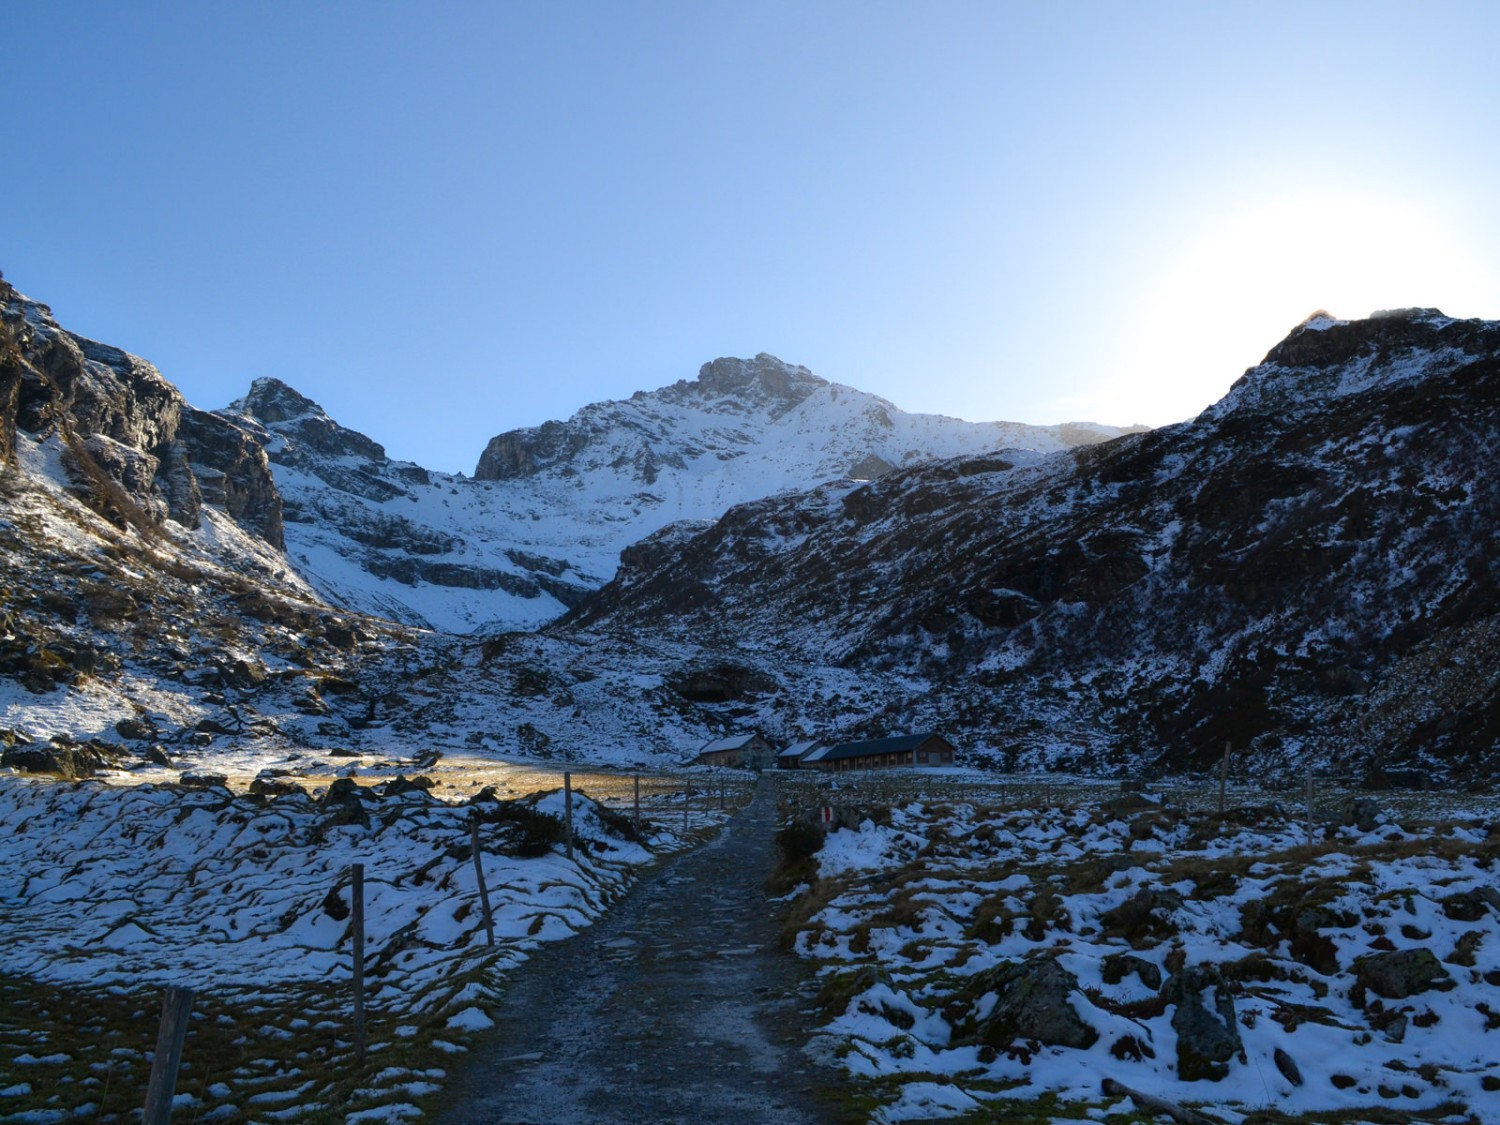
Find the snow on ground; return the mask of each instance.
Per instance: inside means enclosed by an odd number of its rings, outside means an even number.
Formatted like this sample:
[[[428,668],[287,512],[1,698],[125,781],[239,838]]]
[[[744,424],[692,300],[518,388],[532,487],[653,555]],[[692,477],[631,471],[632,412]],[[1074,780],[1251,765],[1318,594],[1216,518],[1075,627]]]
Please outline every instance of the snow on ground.
[[[813,1050],[831,1053],[886,1096],[880,1121],[931,1119],[1048,1095],[1098,1113],[1102,1078],[1233,1121],[1268,1106],[1315,1121],[1331,1113],[1435,1113],[1442,1120],[1500,1123],[1500,895],[1494,887],[1500,832],[1493,823],[1401,825],[1386,815],[1360,828],[1322,822],[1309,846],[1306,824],[1271,807],[1226,814],[1192,813],[1133,796],[1078,806],[998,807],[944,800],[869,807],[863,823],[831,833],[819,855],[819,882],[803,894],[812,912],[796,938],[796,950],[820,966],[827,1023]],[[1205,1070],[1202,1052],[1216,1029],[1226,1046]]]
[[[519,964],[538,943],[567,937],[593,922],[628,886],[637,867],[685,842],[674,832],[649,827],[641,843],[627,820],[574,793],[574,857],[564,854],[562,793],[503,803],[481,796],[468,805],[449,805],[418,791],[315,801],[299,794],[258,801],[218,788],[56,782],[0,775],[0,933],[7,971],[0,978],[0,1059],[0,1113],[80,1114],[105,1121],[126,1119],[128,1106],[99,1111],[99,1074],[143,1067],[161,987],[174,983],[197,991],[188,1057],[199,1067],[180,1083],[203,1120],[304,1118],[343,1104],[370,1121],[417,1116],[413,1102],[441,1087],[442,1069],[414,1072],[352,1066],[350,1031],[352,864],[363,864],[370,1059],[406,1060],[461,1052],[466,1038],[485,1027],[500,973]],[[496,941],[488,945],[471,847],[470,817],[476,813]],[[695,828],[727,815],[701,808],[692,815]],[[128,1082],[115,1092],[135,1103]],[[366,1085],[345,1090],[354,1075]]]

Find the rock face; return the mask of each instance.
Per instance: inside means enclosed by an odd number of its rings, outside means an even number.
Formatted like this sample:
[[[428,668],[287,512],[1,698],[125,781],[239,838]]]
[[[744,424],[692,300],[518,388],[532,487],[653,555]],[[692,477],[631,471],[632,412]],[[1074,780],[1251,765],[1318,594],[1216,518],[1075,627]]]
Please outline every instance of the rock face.
[[[29,300],[0,280],[0,452],[13,460],[17,431],[34,436],[54,435],[64,447],[63,460],[80,491],[98,511],[118,521],[158,527],[169,517],[187,528],[198,528],[204,502],[221,507],[238,523],[276,548],[281,547],[281,503],[264,453],[248,436],[228,422],[192,409],[158,371],[142,359],[60,329],[47,307]]]
[[[1372,783],[1406,774],[1482,782],[1500,763],[1500,556],[1483,548],[1500,533],[1500,478],[1488,470],[1500,454],[1500,325],[1416,310],[1355,322],[1319,320],[1297,328],[1217,404],[1189,423],[1061,453],[958,458],[906,467],[866,484],[841,483],[737,506],[706,530],[642,555],[561,624],[563,631],[648,630],[687,641],[718,634],[744,646],[774,644],[783,662],[850,668],[869,678],[894,673],[926,686],[891,691],[885,702],[908,730],[934,727],[995,750],[998,764],[1141,768],[1133,747],[1154,747],[1161,766],[1209,766],[1232,744],[1241,767],[1274,773],[1312,758],[1364,770]],[[806,714],[789,713],[788,723],[810,727]]]

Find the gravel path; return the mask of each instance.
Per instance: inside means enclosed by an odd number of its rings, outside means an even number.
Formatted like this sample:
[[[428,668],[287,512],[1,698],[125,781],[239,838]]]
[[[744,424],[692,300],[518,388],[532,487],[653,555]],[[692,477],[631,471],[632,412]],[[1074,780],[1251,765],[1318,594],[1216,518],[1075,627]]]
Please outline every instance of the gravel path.
[[[624,902],[582,935],[544,947],[515,974],[496,1017],[499,1027],[468,1058],[433,1115],[451,1125],[565,1125],[569,1123],[648,1125],[727,1122],[796,1125],[840,1120],[842,1076],[807,1059],[800,1050],[810,1030],[799,988],[807,978],[796,958],[776,946],[783,908],[767,901],[763,884],[775,860],[775,786],[763,778],[752,801],[712,843],[649,870]]]

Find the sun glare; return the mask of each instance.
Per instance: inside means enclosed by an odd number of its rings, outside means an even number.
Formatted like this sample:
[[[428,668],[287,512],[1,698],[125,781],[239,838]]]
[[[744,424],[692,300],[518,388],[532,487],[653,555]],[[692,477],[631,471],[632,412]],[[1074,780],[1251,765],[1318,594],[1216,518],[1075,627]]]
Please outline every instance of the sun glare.
[[[1482,269],[1460,241],[1415,209],[1403,205],[1346,200],[1287,201],[1241,213],[1201,238],[1171,264],[1158,285],[1144,290],[1112,389],[1103,396],[1111,405],[1111,416],[1158,425],[1190,417],[1223,395],[1231,383],[1308,314],[1322,308],[1338,318],[1361,318],[1378,309],[1432,305],[1455,317],[1500,317],[1500,288],[1493,270]]]

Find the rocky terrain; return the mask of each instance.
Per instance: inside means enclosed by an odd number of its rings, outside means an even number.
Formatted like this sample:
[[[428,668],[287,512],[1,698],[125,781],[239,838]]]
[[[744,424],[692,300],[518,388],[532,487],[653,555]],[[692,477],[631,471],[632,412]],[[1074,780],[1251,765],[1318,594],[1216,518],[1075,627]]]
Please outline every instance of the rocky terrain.
[[[1500,1027],[1500,897],[1492,882],[1498,843],[1492,806],[1422,824],[1365,798],[1306,810],[1232,803],[1221,811],[1147,792],[1021,798],[1015,790],[926,792],[914,777],[904,798],[874,800],[840,792],[843,826],[826,837],[806,821],[782,835],[790,879],[800,879],[786,939],[820,974],[821,1033],[810,1050],[860,1078],[880,1109],[871,1120],[1089,1121],[1111,1111],[1176,1109],[1173,1120],[1246,1123],[1430,1121],[1494,1122],[1500,1073],[1490,1042]]]
[[[6,289],[1,431],[6,449],[0,723],[16,746],[93,744],[78,760],[156,765],[203,753],[269,763],[308,749],[410,754],[413,746],[610,762],[677,761],[709,737],[748,726],[784,740],[941,729],[976,763],[1137,774],[1213,767],[1229,746],[1234,770],[1294,781],[1308,765],[1371,784],[1490,784],[1500,713],[1495,536],[1499,325],[1411,309],[1354,322],[1311,317],[1197,419],[1166,429],[1048,451],[987,448],[1028,435],[907,414],[770,358],[709,363],[697,379],[492,441],[478,482],[399,463],[286,386],[264,379],[228,412],[196,412],[145,362],[66,333],[44,308]],[[515,488],[574,489],[583,507],[542,505],[556,533],[580,512],[573,542],[610,550],[666,512],[731,498],[749,482],[767,491],[711,519],[675,520],[620,550],[615,578],[592,594],[607,569],[552,540],[512,538]],[[544,604],[574,608],[547,629],[454,635],[408,627],[436,616],[458,626]],[[679,496],[614,521],[622,488]],[[988,451],[890,467],[946,442]],[[774,492],[770,463],[817,487]],[[1028,440],[1065,446],[1078,435],[1060,430]]]
[[[1311,763],[1382,783],[1449,780],[1482,786],[1493,780],[1500,727],[1500,620],[1495,615],[1500,561],[1490,549],[1500,514],[1500,486],[1489,469],[1500,449],[1500,325],[1408,309],[1353,323],[1317,316],[1298,328],[1214,406],[1189,423],[1051,456],[1000,454],[924,463],[864,484],[847,481],[738,506],[700,533],[651,538],[625,552],[617,579],[563,620],[562,635],[644,634],[695,642],[759,675],[781,730],[868,732],[933,727],[1009,766],[1205,768],[1230,746],[1241,769],[1286,773]],[[851,720],[821,708],[818,668],[852,669],[888,690],[887,709]]]

